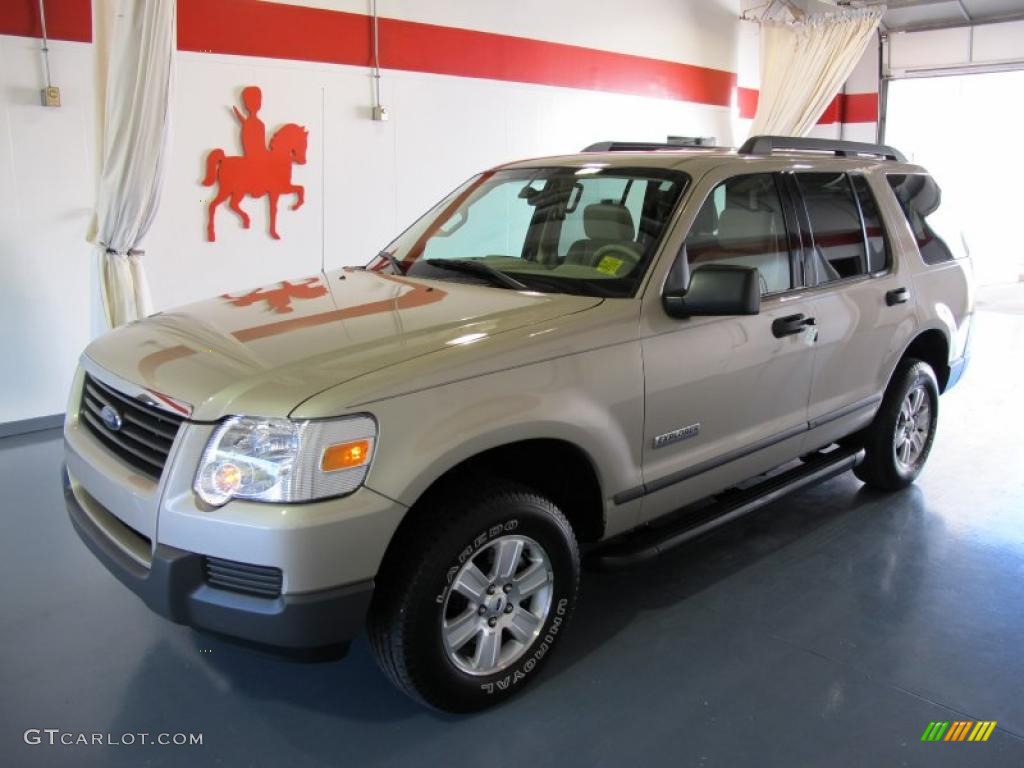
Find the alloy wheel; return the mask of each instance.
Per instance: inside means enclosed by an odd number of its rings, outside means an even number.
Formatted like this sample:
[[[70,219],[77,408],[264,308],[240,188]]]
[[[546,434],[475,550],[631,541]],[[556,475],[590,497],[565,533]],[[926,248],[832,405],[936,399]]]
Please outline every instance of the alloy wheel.
[[[464,563],[456,574],[444,603],[441,630],[444,647],[450,661],[463,673],[480,676],[497,673],[515,663],[530,647],[545,625],[551,606],[553,590],[553,571],[547,554],[537,541],[525,536],[505,535],[491,540],[475,551]]]
[[[893,441],[893,448],[897,465],[904,471],[910,471],[923,454],[931,429],[931,407],[929,395],[924,384],[918,384],[909,390],[902,403],[898,414]]]

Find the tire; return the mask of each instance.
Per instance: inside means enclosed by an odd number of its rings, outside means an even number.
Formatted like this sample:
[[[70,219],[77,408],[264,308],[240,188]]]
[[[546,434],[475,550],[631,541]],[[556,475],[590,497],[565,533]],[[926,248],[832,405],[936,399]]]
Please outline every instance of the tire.
[[[939,394],[936,377],[932,369],[927,363],[908,357],[898,364],[873,423],[863,433],[865,459],[854,470],[855,475],[871,488],[886,491],[894,491],[907,487],[917,478],[927,461],[935,435],[938,414]]]
[[[522,486],[500,484],[468,493],[462,492],[441,497],[399,533],[384,562],[367,625],[372,648],[381,669],[399,689],[428,706],[447,712],[471,712],[493,706],[512,696],[536,676],[566,628],[576,602],[580,572],[579,551],[569,522],[551,501]]]

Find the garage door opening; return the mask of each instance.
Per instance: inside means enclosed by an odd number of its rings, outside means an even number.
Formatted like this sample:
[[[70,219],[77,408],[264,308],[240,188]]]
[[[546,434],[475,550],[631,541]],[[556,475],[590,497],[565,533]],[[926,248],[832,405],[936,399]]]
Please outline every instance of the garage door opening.
[[[962,235],[968,247],[979,285],[1007,284],[1024,280],[1024,239],[1019,237],[1021,192],[1024,181],[1024,157],[1017,146],[1024,126],[1024,103],[1015,95],[1024,92],[1024,71],[893,80],[889,85],[885,142],[902,149],[911,161],[921,164],[933,174],[943,190],[943,204],[951,207],[962,221]]]

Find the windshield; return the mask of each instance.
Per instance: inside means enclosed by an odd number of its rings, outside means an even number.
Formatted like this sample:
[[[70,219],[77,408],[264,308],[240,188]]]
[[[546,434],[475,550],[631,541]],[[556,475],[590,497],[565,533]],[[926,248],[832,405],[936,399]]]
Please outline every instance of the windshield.
[[[473,178],[449,195],[382,251],[367,268],[378,271],[401,270],[410,275],[447,280],[480,282],[508,288],[518,284],[530,290],[610,297],[633,296],[666,229],[670,217],[689,179],[684,173],[655,169],[587,168],[553,167],[490,171]]]

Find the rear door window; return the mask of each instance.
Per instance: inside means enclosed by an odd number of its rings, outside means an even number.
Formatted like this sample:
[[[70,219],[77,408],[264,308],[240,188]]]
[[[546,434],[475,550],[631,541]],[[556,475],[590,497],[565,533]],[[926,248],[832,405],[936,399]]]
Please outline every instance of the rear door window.
[[[868,262],[864,231],[857,200],[847,173],[826,173],[797,173],[796,177],[803,197],[810,225],[819,283],[859,276],[868,273]]]
[[[966,256],[966,251],[960,236],[944,237],[938,233],[954,234],[957,230],[953,223],[945,221],[945,208],[940,214],[941,191],[936,182],[927,174],[889,174],[886,178],[897,197],[915,238],[923,260],[928,264],[935,264]]]

